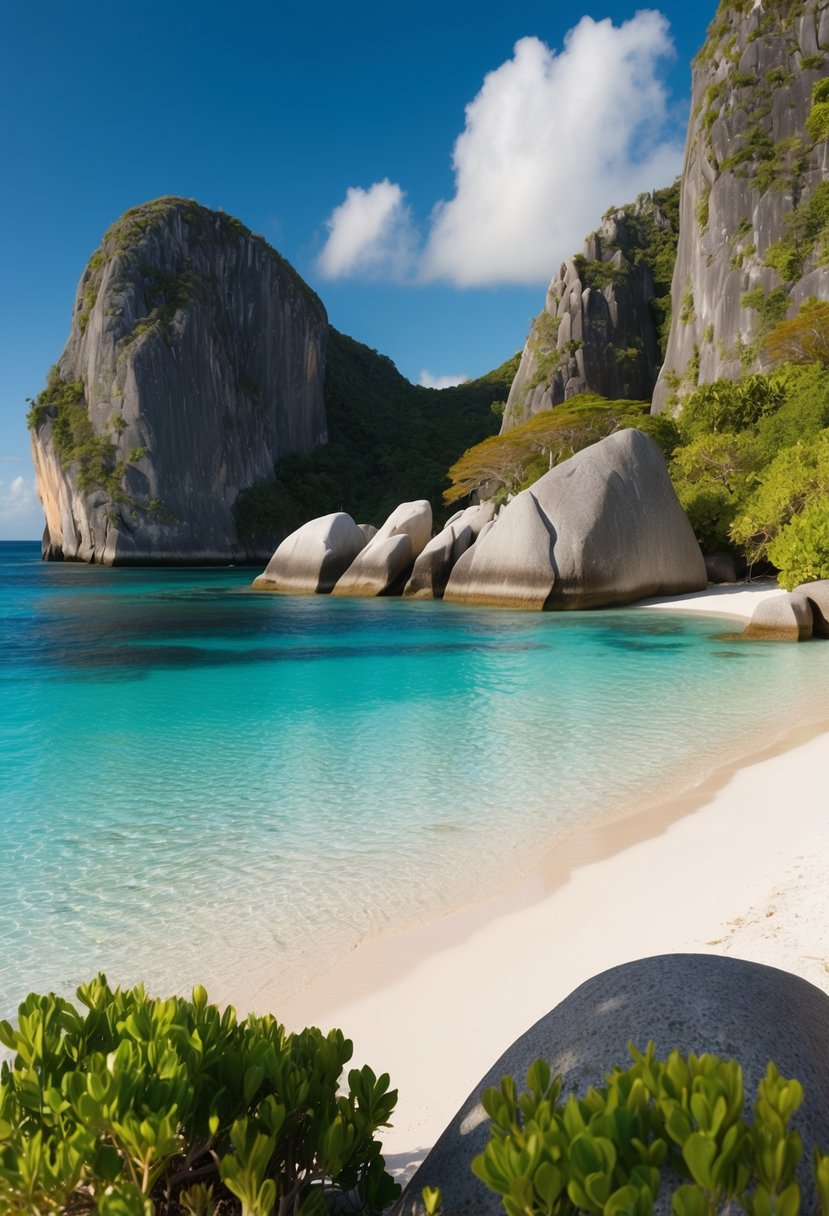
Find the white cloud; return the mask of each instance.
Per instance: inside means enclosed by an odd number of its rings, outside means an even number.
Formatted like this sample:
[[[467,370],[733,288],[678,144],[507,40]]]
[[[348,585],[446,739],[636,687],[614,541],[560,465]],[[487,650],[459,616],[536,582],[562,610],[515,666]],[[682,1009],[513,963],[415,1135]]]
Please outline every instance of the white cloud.
[[[425,281],[443,279],[462,287],[501,283],[544,284],[564,257],[581,249],[583,238],[610,205],[631,201],[638,193],[670,184],[681,168],[683,150],[676,139],[663,136],[668,116],[667,92],[658,72],[674,53],[667,20],[657,11],[642,11],[619,26],[585,17],[568,33],[558,54],[534,36],[518,41],[512,58],[487,75],[477,96],[466,107],[465,127],[454,146],[455,195],[435,205],[419,258],[418,278]],[[400,187],[386,180],[365,191],[353,187],[328,221],[330,232],[319,266],[330,278],[365,272],[399,279],[401,262],[408,268],[413,254],[413,224]]]
[[[425,387],[435,389],[442,389],[459,385],[468,381],[468,377],[464,375],[452,375],[434,376],[427,369],[422,369],[420,373],[419,384]]]
[[[446,278],[461,286],[500,282],[529,283],[546,281],[562,257],[580,249],[584,236],[610,204],[628,202],[643,190],[670,184],[681,167],[682,148],[671,142],[654,142],[649,132],[659,133],[667,112],[666,92],[657,74],[659,62],[674,53],[664,16],[645,10],[619,27],[585,16],[566,37],[563,51],[557,55],[535,37],[517,42],[513,58],[487,76],[478,95],[466,108],[466,125],[454,148],[456,196],[436,208],[421,270],[425,278]]]
[[[35,538],[40,536],[44,525],[42,508],[36,493],[34,480],[18,475],[10,481],[0,480],[0,539]]]
[[[318,268],[325,277],[331,279],[355,275],[373,277],[378,274],[393,279],[403,278],[411,268],[414,256],[414,239],[410,210],[404,201],[404,194],[400,186],[385,179],[365,189],[357,187],[348,188],[344,202],[334,210],[326,223],[330,233],[317,261]]]

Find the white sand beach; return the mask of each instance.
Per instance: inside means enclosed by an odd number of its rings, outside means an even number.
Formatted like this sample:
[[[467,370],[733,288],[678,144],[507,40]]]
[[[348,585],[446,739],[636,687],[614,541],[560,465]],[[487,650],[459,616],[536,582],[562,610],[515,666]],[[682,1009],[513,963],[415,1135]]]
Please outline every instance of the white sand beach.
[[[577,832],[510,892],[389,940],[367,943],[287,1004],[262,977],[236,999],[239,1008],[276,1009],[290,1029],[310,1023],[340,1027],[355,1042],[355,1061],[389,1073],[400,1094],[394,1127],[383,1140],[390,1164],[405,1175],[420,1161],[477,1081],[515,1039],[586,979],[618,963],[658,953],[689,951],[727,954],[784,968],[829,991],[828,803],[829,721],[820,732],[794,732],[776,752],[746,757],[680,798],[604,828]],[[699,611],[749,618],[759,598],[779,593],[774,586],[759,584],[712,588],[701,594],[647,602],[642,608]]]

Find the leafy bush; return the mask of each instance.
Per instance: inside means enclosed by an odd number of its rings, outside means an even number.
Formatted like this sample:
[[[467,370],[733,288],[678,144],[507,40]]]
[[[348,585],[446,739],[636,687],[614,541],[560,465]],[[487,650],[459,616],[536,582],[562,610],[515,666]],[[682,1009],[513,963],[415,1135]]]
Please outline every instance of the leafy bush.
[[[813,85],[812,92],[812,106],[805,124],[808,132],[813,141],[817,143],[829,138],[829,79],[824,78]],[[823,66],[822,62],[815,66]]]
[[[326,1192],[355,1192],[361,1212],[376,1213],[397,1196],[399,1188],[386,1173],[374,1133],[388,1122],[397,1098],[385,1074],[377,1078],[368,1066],[348,1072],[348,1093],[338,1093],[341,1074],[353,1048],[338,1029],[326,1035],[313,1027],[289,1036],[270,1015],[237,1022],[234,1010],[209,1006],[205,990],[196,987],[192,999],[150,999],[141,988],[112,991],[102,975],[76,991],[84,1012],[56,995],[30,995],[19,1008],[19,1030],[0,1022],[0,1041],[16,1055],[0,1069],[0,1211],[9,1216],[96,1212],[103,1216],[208,1216],[217,1210],[249,1216],[326,1213]]]
[[[773,561],[771,542],[815,499],[829,495],[829,429],[825,429],[810,441],[798,442],[784,449],[758,474],[756,487],[745,501],[741,513],[736,516],[731,528],[732,539],[743,545],[750,564],[766,558]],[[817,543],[819,532],[811,531],[811,541]]]
[[[797,515],[769,542],[767,547],[768,557],[779,570],[779,582],[786,590],[790,590],[799,583],[829,578],[829,495],[824,495]]]
[[[491,1120],[490,1139],[484,1152],[473,1160],[472,1171],[494,1192],[501,1195],[507,1216],[568,1216],[577,1212],[596,1216],[649,1216],[662,1184],[676,1182],[671,1205],[674,1216],[713,1216],[736,1200],[750,1216],[798,1216],[801,1192],[794,1173],[804,1150],[800,1134],[789,1125],[803,1098],[800,1082],[782,1077],[771,1062],[759,1086],[752,1119],[745,1120],[742,1070],[737,1062],[708,1054],[684,1056],[675,1050],[663,1061],[656,1058],[652,1042],[643,1055],[630,1045],[634,1064],[625,1071],[616,1068],[606,1077],[606,1087],[591,1088],[583,1098],[560,1099],[561,1080],[539,1059],[527,1071],[527,1092],[518,1095],[511,1076],[483,1093],[482,1103]],[[815,1149],[813,1163],[823,1216],[829,1216],[829,1158]],[[439,1198],[431,1191],[424,1199],[430,1212],[438,1211]]]

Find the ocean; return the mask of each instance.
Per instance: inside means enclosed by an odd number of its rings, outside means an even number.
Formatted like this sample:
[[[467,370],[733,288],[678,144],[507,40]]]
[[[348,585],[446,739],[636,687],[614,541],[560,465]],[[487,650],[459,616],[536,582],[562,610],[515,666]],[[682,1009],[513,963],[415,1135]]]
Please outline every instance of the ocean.
[[[100,969],[121,985],[143,980],[156,993],[233,990],[234,977],[275,973],[288,995],[367,937],[385,935],[497,892],[521,877],[574,826],[610,819],[692,788],[721,766],[778,742],[794,727],[829,721],[829,644],[746,644],[725,619],[629,610],[534,615],[423,602],[284,597],[252,592],[250,569],[113,569],[41,562],[37,544],[0,544],[0,1017],[10,1017],[29,990],[67,993]]]

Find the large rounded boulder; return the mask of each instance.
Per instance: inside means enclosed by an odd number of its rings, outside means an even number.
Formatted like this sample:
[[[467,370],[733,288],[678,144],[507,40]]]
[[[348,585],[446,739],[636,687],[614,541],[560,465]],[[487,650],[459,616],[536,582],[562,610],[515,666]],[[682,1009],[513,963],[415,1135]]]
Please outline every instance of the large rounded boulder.
[[[508,504],[489,529],[454,567],[444,597],[454,602],[533,608],[578,609],[629,603],[648,596],[681,594],[708,586],[704,559],[689,522],[673,490],[662,453],[648,435],[628,428],[591,445],[549,472]]]
[[[804,1102],[793,1121],[807,1148],[816,1143],[825,1148],[829,1095],[829,996],[808,982],[785,971],[746,961],[709,955],[675,954],[652,957],[615,967],[586,982],[521,1036],[500,1058],[476,1086],[418,1170],[393,1210],[393,1216],[423,1216],[422,1187],[441,1187],[444,1216],[502,1216],[501,1199],[471,1173],[471,1160],[484,1150],[489,1137],[489,1121],[481,1104],[481,1093],[510,1074],[522,1090],[528,1068],[536,1058],[544,1058],[562,1078],[562,1098],[603,1084],[608,1071],[630,1064],[629,1041],[642,1049],[652,1040],[661,1059],[675,1048],[684,1054],[709,1052],[739,1061],[743,1069],[747,1113],[769,1061],[773,1061],[783,1076],[798,1078],[805,1090]],[[804,1211],[815,1208],[806,1158],[799,1176],[804,1192]]]
[[[337,512],[309,521],[286,538],[277,548],[263,573],[254,580],[253,587],[257,589],[298,594],[326,593],[331,591],[336,583],[367,543],[365,533],[345,512]]]
[[[371,597],[401,591],[416,559],[426,546],[431,535],[432,521],[432,507],[426,499],[401,504],[395,509],[338,581],[333,591],[334,595]]]
[[[797,642],[811,639],[813,632],[813,613],[810,601],[806,594],[787,593],[782,592],[761,601],[757,606],[742,636],[748,640]]]

